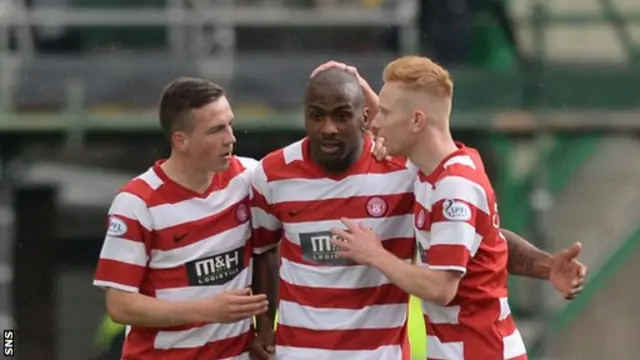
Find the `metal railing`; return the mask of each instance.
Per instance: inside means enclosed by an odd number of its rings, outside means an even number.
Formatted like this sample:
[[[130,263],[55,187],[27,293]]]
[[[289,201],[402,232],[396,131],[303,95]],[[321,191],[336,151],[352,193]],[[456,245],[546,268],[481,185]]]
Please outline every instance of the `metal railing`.
[[[531,15],[528,22],[532,30],[533,51],[531,66],[528,73],[528,107],[536,119],[544,116],[543,91],[541,74],[546,65],[547,56],[546,51],[546,31],[549,25],[556,24],[561,24],[565,26],[581,26],[593,24],[607,24],[611,25],[619,42],[624,49],[627,60],[631,63],[637,63],[640,59],[640,45],[634,42],[630,34],[628,24],[640,22],[640,13],[623,13],[612,0],[598,0],[601,10],[599,14],[585,16],[568,14],[564,15],[551,14],[548,10],[549,3],[545,0],[532,0],[530,11]],[[538,246],[544,249],[551,247],[548,220],[553,201],[553,196],[550,188],[548,164],[543,161],[537,161],[533,177],[534,186],[531,195],[531,206],[534,214],[531,228]],[[553,311],[547,291],[541,284],[537,284],[538,306],[536,310],[539,318],[543,320],[543,327],[534,343],[539,344],[537,355],[539,359],[550,359],[551,347],[553,340],[553,321],[556,315]],[[551,130],[543,125],[541,121],[534,121],[539,125],[535,131],[536,147],[539,154],[543,154],[547,151]]]
[[[231,0],[205,0],[190,2],[183,0],[169,0],[166,8],[54,8],[27,8],[22,0],[9,0],[9,6],[0,7],[5,13],[0,12],[0,50],[8,44],[9,28],[15,29],[18,40],[18,52],[23,55],[31,55],[33,46],[30,42],[29,29],[34,26],[66,26],[117,27],[134,26],[138,27],[165,26],[168,32],[172,50],[184,56],[185,42],[203,42],[202,34],[189,37],[185,36],[185,32],[194,29],[198,32],[206,27],[213,27],[215,38],[211,40],[220,46],[220,55],[232,55],[235,49],[235,30],[239,27],[253,26],[270,27],[355,27],[360,26],[383,27],[396,27],[400,29],[401,47],[403,52],[413,52],[417,50],[418,41],[416,25],[417,0],[399,0],[395,6],[370,9],[354,7],[324,7],[303,9],[280,6],[258,6],[237,5]]]

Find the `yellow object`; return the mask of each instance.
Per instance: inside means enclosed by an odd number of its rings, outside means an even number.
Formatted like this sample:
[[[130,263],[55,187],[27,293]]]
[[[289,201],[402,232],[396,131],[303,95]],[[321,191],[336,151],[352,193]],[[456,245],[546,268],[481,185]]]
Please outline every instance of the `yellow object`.
[[[422,309],[420,301],[418,298],[411,296],[409,304],[408,321],[408,325],[409,339],[411,347],[411,359],[425,359],[427,351],[426,346],[426,331]]]
[[[108,348],[115,337],[125,331],[125,326],[114,322],[112,320],[108,314],[105,314],[98,328],[95,338],[96,345],[102,350]]]
[[[410,296],[408,315],[408,332],[411,351],[411,359],[418,359],[422,360],[426,359],[427,354],[426,341],[426,328],[420,299],[414,296]],[[417,253],[413,260],[413,264],[415,265],[417,261]]]

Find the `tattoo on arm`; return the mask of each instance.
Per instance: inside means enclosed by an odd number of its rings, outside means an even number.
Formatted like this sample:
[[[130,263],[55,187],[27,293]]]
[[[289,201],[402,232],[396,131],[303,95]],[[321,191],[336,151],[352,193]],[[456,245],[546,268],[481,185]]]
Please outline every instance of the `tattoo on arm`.
[[[550,270],[551,256],[550,254],[539,249],[523,238],[512,232],[501,228],[501,232],[507,241],[508,245],[508,270],[510,274],[515,275],[539,279],[548,279]]]

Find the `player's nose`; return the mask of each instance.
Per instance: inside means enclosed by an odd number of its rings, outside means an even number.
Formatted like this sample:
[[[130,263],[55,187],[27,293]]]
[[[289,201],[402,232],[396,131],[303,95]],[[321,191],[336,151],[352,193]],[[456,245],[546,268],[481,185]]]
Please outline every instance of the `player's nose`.
[[[229,146],[235,144],[237,140],[234,133],[232,129],[230,128],[225,139],[225,145]]]
[[[322,123],[321,128],[321,133],[324,135],[333,135],[337,133],[338,131],[338,127],[336,123],[331,117],[327,116]]]

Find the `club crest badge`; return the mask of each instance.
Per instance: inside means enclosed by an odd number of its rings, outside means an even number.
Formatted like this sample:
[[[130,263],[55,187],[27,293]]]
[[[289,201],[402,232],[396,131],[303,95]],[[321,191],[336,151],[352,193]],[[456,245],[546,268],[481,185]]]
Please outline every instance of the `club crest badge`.
[[[248,221],[249,219],[249,211],[246,205],[242,203],[240,204],[239,204],[236,210],[236,215],[239,222],[244,223]]]
[[[370,216],[375,217],[380,217],[384,216],[387,210],[387,203],[383,198],[379,197],[372,197],[367,201],[366,206],[367,211]]]

